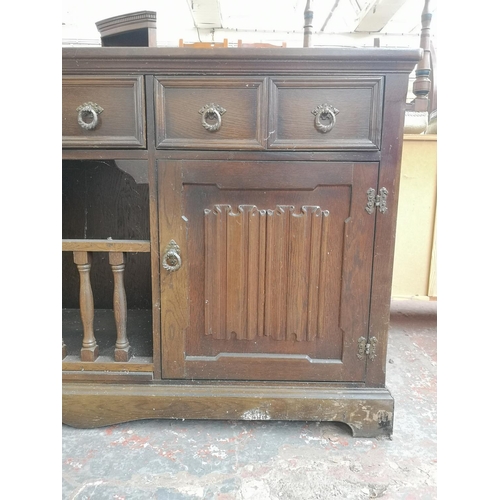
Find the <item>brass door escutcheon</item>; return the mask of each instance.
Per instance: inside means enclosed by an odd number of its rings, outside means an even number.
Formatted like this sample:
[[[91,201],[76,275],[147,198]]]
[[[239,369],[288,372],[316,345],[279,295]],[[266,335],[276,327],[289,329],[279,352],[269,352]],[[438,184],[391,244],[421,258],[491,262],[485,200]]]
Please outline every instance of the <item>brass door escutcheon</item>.
[[[172,239],[169,243],[163,257],[162,262],[162,267],[168,271],[166,272],[172,272],[176,271],[181,267],[182,263],[180,253],[180,249],[176,242]]]

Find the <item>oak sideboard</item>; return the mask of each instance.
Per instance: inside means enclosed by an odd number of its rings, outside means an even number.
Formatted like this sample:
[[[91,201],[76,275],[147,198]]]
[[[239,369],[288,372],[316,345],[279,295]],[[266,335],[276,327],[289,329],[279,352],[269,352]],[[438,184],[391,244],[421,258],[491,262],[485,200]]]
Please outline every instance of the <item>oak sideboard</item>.
[[[392,435],[395,402],[385,384],[387,340],[405,100],[409,75],[421,56],[421,49],[344,48],[211,49],[169,48],[63,48],[62,70],[62,157],[63,249],[62,386],[63,422],[74,427],[97,427],[138,419],[216,419],[340,421],[349,425],[354,436]]]

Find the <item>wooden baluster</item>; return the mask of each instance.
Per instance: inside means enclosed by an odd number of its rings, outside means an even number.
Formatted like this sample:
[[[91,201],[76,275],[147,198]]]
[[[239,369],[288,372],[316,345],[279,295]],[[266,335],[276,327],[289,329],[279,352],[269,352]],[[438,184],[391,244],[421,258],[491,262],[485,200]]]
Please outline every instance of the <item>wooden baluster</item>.
[[[81,351],[81,361],[95,361],[99,354],[98,346],[95,339],[93,326],[94,320],[94,304],[92,290],[90,281],[91,257],[91,253],[84,251],[73,251],[74,261],[77,266],[80,276],[80,310],[83,327],[83,339]]]
[[[428,95],[431,88],[431,58],[430,35],[430,27],[432,19],[432,13],[430,9],[430,0],[425,0],[424,8],[422,12],[421,19],[422,26],[421,31],[420,46],[424,51],[423,57],[417,65],[416,72],[416,78],[413,85],[413,92],[416,96],[415,100],[414,111],[419,112],[427,112],[429,106]]]
[[[62,359],[64,359],[67,355],[67,349],[63,339],[62,340]]]
[[[312,47],[312,27],[313,27],[312,23],[313,19],[312,0],[307,0],[307,1],[304,13],[304,34],[303,47]]]
[[[117,335],[117,339],[115,347],[115,361],[120,362],[127,362],[130,358],[131,354],[131,350],[127,335],[126,327],[127,319],[127,307],[126,294],[124,284],[125,254],[122,252],[109,252],[109,262],[111,266],[114,278],[114,285],[113,304]]]

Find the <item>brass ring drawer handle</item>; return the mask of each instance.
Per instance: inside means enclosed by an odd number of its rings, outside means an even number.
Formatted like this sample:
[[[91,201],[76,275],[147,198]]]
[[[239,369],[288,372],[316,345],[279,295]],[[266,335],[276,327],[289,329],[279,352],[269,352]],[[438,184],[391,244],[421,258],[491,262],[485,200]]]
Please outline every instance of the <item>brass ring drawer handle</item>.
[[[166,269],[168,273],[169,272],[173,272],[178,270],[182,266],[182,261],[180,255],[180,248],[174,240],[171,240],[168,245],[163,257],[162,263],[162,267]]]
[[[202,107],[198,112],[202,115],[201,120],[202,125],[207,131],[211,132],[215,132],[219,130],[222,124],[222,115],[227,111],[219,105],[214,103],[210,103]],[[215,123],[208,123],[207,119],[211,120],[215,120]]]
[[[78,113],[77,117],[78,123],[83,130],[92,130],[96,128],[98,123],[99,118],[98,115],[104,110],[99,105],[91,102],[83,104],[77,108]],[[84,120],[84,116],[88,116],[89,115],[93,116],[91,122],[87,122]]]
[[[339,112],[339,110],[328,104],[323,104],[316,107],[312,112],[315,116],[314,125],[319,132],[326,133],[332,129],[336,122],[336,116]],[[322,123],[322,120],[329,120],[329,123],[326,124]]]

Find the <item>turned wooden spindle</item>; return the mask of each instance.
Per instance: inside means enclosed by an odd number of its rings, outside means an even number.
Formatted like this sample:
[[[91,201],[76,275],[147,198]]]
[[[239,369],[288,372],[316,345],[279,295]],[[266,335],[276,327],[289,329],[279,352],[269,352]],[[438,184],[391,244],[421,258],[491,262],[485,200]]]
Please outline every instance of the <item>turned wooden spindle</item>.
[[[80,310],[83,327],[83,339],[81,351],[81,361],[95,361],[99,354],[98,346],[95,339],[93,326],[94,320],[94,302],[90,279],[91,259],[91,253],[84,251],[73,251],[74,261],[77,266],[80,276]]]
[[[313,25],[312,23],[313,19],[312,0],[307,0],[307,1],[304,13],[304,34],[303,47],[312,47],[312,29]]]
[[[113,304],[115,321],[117,334],[117,338],[115,346],[115,361],[120,362],[125,362],[129,360],[131,355],[130,345],[127,336],[127,307],[126,294],[124,284],[125,256],[124,252],[109,252],[109,262],[111,266],[114,278],[114,283]]]
[[[424,52],[422,58],[417,65],[415,74],[416,78],[413,85],[413,92],[416,97],[414,103],[414,111],[421,112],[427,112],[429,106],[428,95],[431,89],[431,50],[430,27],[432,19],[432,13],[430,9],[431,0],[424,0],[425,2],[421,17],[422,28],[421,29],[420,46]]]

